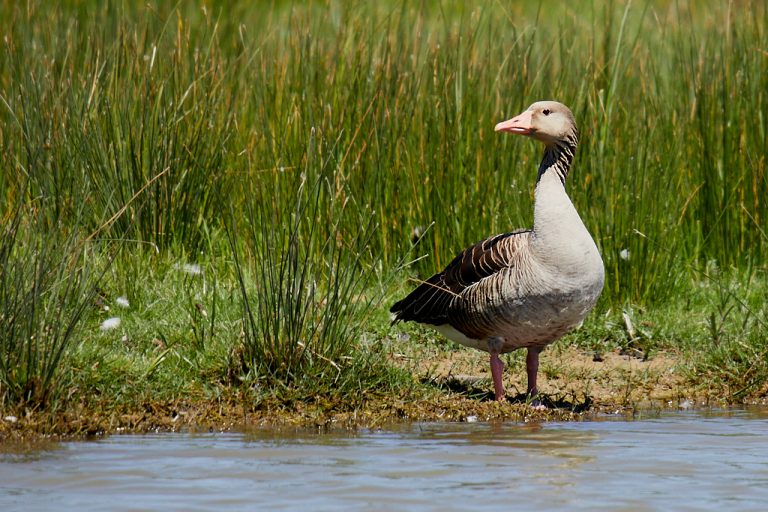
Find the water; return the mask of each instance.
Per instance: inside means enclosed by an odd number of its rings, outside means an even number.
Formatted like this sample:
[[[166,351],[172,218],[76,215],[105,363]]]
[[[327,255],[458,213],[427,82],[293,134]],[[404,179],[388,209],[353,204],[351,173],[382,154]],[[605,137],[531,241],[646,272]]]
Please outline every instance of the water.
[[[383,511],[400,510],[480,511],[485,510],[768,510],[768,409],[734,411],[668,413],[634,421],[600,421],[536,424],[433,423],[409,425],[378,431],[324,433],[264,431],[216,434],[119,435],[96,441],[63,443],[38,451],[0,454],[0,510],[357,510]]]

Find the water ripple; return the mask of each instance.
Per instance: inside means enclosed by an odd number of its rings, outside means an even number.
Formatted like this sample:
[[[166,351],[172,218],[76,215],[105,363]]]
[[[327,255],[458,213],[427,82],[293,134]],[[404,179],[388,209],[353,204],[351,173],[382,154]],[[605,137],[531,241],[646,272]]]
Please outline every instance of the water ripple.
[[[325,433],[258,430],[245,433],[115,436],[99,441],[66,443],[23,454],[7,452],[0,455],[0,509],[5,510],[265,510],[501,510],[721,510],[765,510],[768,497],[768,412],[764,408],[734,411],[673,413],[632,421],[596,421],[577,423],[521,424],[448,423],[404,425],[389,430]]]

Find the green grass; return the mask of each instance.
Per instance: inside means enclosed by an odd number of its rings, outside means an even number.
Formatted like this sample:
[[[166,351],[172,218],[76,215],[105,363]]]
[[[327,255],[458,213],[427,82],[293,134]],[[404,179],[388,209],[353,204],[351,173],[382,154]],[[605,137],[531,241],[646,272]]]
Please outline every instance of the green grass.
[[[356,205],[337,195],[330,170],[332,158],[315,155],[314,139],[310,138],[306,163],[287,180],[293,181],[292,193],[286,197],[279,188],[258,190],[261,183],[246,182],[251,192],[244,209],[245,228],[241,241],[239,233],[241,218],[232,207],[228,231],[243,307],[244,363],[257,379],[265,375],[271,384],[289,385],[304,381],[307,374],[317,371],[334,381],[338,380],[358,342],[365,321],[374,306],[380,305],[380,295],[370,295],[377,280],[370,263],[374,258],[367,252],[376,227],[370,212],[357,211]],[[356,233],[341,228],[350,218],[360,226]],[[331,224],[318,223],[326,213],[331,215]],[[240,260],[240,254],[252,255],[248,262]],[[332,211],[321,212],[323,206]]]
[[[1,232],[0,253],[0,404],[17,404],[33,410],[56,406],[61,394],[69,384],[69,349],[77,343],[82,319],[95,296],[95,285],[110,262],[110,255],[98,255],[105,248],[82,242],[75,233],[67,233],[69,227],[56,223],[50,223],[41,212],[47,207],[42,201],[29,204],[20,204],[11,214]],[[93,263],[96,257],[100,263]]]
[[[691,376],[739,401],[762,395],[766,378],[765,305],[768,216],[766,163],[768,100],[768,10],[758,1],[735,6],[717,2],[595,2],[481,3],[451,6],[432,1],[267,3],[255,9],[248,3],[0,2],[0,217],[4,226],[2,282],[20,289],[39,280],[30,309],[57,300],[67,333],[27,347],[30,361],[44,360],[55,397],[100,396],[104,401],[169,399],[193,392],[216,394],[229,385],[267,396],[350,395],[412,384],[387,363],[386,305],[410,287],[410,277],[425,277],[447,263],[459,249],[490,234],[531,225],[533,184],[541,148],[524,139],[494,134],[492,127],[539,99],[558,99],[573,107],[582,137],[567,189],[602,252],[607,272],[606,289],[595,313],[569,341],[596,349],[673,350],[685,355]],[[0,373],[4,407],[16,406],[31,396],[14,349],[49,322],[42,315],[30,332],[6,331]],[[116,331],[98,330],[108,312],[83,306],[97,290],[109,301],[124,295],[131,305]],[[62,275],[78,257],[88,278],[61,293]],[[120,251],[115,260],[96,251],[116,241]],[[0,309],[13,310],[17,295],[5,293]],[[186,262],[200,264],[202,275],[180,272]],[[74,386],[49,376],[70,374],[76,368]],[[36,276],[34,268],[53,268],[52,277]]]

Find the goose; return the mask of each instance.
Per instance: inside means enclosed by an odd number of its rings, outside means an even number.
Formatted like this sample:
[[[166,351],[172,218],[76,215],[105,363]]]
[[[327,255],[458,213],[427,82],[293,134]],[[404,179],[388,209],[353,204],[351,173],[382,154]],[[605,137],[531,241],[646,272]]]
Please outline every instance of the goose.
[[[539,166],[535,191],[533,228],[517,230],[492,236],[461,251],[442,272],[435,274],[391,307],[392,323],[412,321],[430,326],[450,340],[465,346],[488,352],[496,401],[504,401],[503,373],[504,367],[499,355],[526,347],[527,395],[532,398],[536,396],[539,356],[542,350],[581,323],[598,300],[604,284],[604,265],[597,247],[566,192],[565,185],[578,142],[578,132],[573,114],[565,105],[554,101],[541,101],[534,103],[520,115],[496,125],[495,131],[523,135],[542,142],[545,146],[543,158]]]

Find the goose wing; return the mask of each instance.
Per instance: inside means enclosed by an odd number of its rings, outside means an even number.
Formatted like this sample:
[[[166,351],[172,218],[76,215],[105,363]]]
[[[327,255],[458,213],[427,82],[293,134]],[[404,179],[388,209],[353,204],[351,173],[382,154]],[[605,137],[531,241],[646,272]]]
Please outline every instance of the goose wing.
[[[442,325],[450,322],[449,313],[451,303],[470,287],[487,278],[492,278],[504,269],[515,267],[519,251],[532,230],[521,230],[492,236],[467,248],[457,255],[443,271],[434,275],[411,292],[408,296],[394,304],[389,311],[395,314],[394,323],[400,321],[414,321],[434,325]]]

